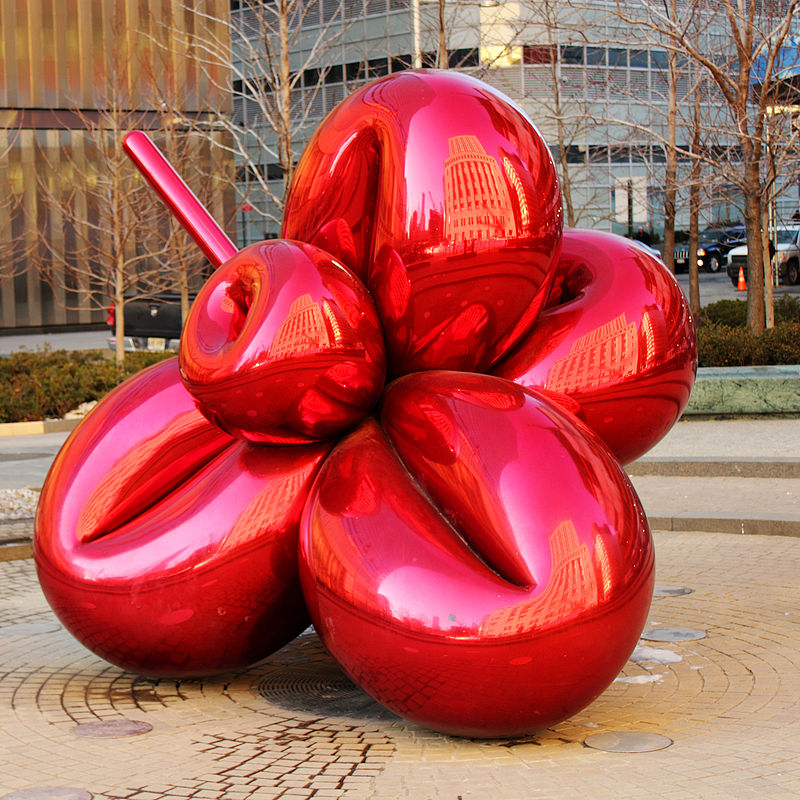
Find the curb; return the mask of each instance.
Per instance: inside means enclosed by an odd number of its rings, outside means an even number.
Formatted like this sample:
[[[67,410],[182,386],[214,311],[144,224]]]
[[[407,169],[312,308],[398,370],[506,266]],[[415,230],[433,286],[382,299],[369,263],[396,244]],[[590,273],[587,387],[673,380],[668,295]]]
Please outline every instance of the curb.
[[[29,559],[33,557],[33,550],[32,539],[22,539],[18,540],[10,541],[0,543],[0,562]]]
[[[743,514],[732,517],[722,514],[710,514],[700,517],[688,514],[671,516],[666,512],[655,512],[647,515],[649,525],[652,530],[679,532],[697,532],[792,537],[800,537],[800,517],[780,517],[767,514],[755,515],[747,515]]]
[[[0,423],[0,436],[19,436],[54,433],[70,432],[76,428],[82,419],[71,419],[45,420],[7,423]]]

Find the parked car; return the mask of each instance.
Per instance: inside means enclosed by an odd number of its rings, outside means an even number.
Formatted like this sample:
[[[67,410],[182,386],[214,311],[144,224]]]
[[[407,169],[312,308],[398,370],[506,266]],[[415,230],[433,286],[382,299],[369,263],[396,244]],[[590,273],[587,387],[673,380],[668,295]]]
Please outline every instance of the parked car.
[[[698,239],[697,262],[699,269],[714,273],[718,272],[727,264],[729,251],[745,242],[745,226],[717,227],[709,227],[700,233]],[[689,249],[688,242],[675,245],[674,256],[675,273],[688,272],[689,266]]]
[[[124,306],[125,350],[177,350],[182,329],[181,316],[180,295],[176,293],[161,293],[147,299],[128,299]],[[109,314],[108,323],[113,331],[114,325],[115,309],[111,308]],[[194,295],[190,295],[190,301],[194,300]],[[108,344],[113,347],[113,339]]]
[[[800,227],[792,227],[778,228],[774,235],[775,260],[778,269],[779,283],[794,285],[800,283]],[[727,273],[733,285],[737,287],[740,266],[743,270],[745,280],[748,281],[747,248],[745,244],[729,251],[728,255],[729,259],[727,269]]]

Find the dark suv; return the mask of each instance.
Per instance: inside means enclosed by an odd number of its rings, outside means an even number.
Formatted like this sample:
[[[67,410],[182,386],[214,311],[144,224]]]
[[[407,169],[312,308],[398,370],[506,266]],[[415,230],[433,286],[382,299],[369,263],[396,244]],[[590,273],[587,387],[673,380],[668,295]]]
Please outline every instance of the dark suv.
[[[697,257],[699,269],[715,273],[727,264],[727,253],[734,247],[741,245],[746,242],[746,234],[744,226],[733,226],[720,228],[710,227],[702,231],[699,235]],[[688,257],[689,253],[688,241],[675,245],[674,257],[675,273],[687,272],[689,267]]]

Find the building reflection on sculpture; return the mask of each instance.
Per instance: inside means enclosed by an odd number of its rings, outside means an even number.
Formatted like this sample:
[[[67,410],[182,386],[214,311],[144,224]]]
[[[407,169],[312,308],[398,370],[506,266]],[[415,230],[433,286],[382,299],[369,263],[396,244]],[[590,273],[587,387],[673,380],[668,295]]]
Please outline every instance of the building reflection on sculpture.
[[[269,349],[269,358],[275,360],[290,357],[309,350],[325,350],[342,347],[355,342],[355,335],[346,321],[340,318],[336,308],[326,299],[318,303],[307,293],[297,298],[291,305],[289,311],[277,330]]]
[[[655,366],[656,354],[665,352],[664,343],[667,336],[666,324],[662,314],[655,306],[643,310],[641,328],[637,333],[636,322],[627,322],[625,312],[612,320],[590,331],[573,342],[568,354],[556,360],[548,372],[546,386],[548,390],[567,393],[610,385]]]
[[[361,571],[374,576],[381,575],[385,563],[366,543],[382,537],[383,525],[378,514],[371,518],[360,516],[350,522],[342,520],[350,535],[339,539],[340,544],[347,542],[354,550],[350,553],[317,550],[317,568],[328,586],[337,586],[335,602],[353,610],[375,607],[387,620],[401,621],[404,628],[421,636],[442,631],[453,637],[506,639],[528,634],[532,631],[553,629],[581,615],[592,614],[598,606],[614,601],[614,593],[626,582],[629,565],[636,562],[638,554],[617,539],[606,526],[592,525],[591,542],[581,541],[575,523],[570,519],[562,520],[549,535],[550,567],[546,585],[532,590],[528,600],[517,597],[507,605],[497,608],[482,618],[460,625],[447,616],[431,615],[420,609],[413,594],[389,597],[379,593],[376,599],[368,581],[359,580],[356,572],[348,566],[351,559],[362,561]]]
[[[548,581],[543,591],[528,603],[521,603],[506,607],[486,616],[481,625],[481,634],[493,637],[511,637],[531,631],[550,627],[582,613],[589,612],[609,596],[614,585],[611,553],[617,549],[608,533],[604,534],[597,530],[593,533],[594,557],[588,544],[580,541],[576,527],[571,519],[565,519],[549,535],[551,566]]]
[[[310,463],[295,470],[267,477],[263,490],[253,497],[249,504],[243,509],[220,545],[220,550],[233,549],[245,542],[258,539],[263,536],[265,527],[272,527],[277,520],[289,519],[299,515],[300,498],[304,496],[309,478],[315,472],[316,463]],[[296,513],[290,514],[293,504],[298,507]]]
[[[510,239],[520,235],[509,189],[509,182],[515,190],[522,220],[529,219],[527,200],[519,177],[508,159],[503,160],[508,179],[507,183],[495,158],[487,154],[476,135],[453,136],[448,140],[450,155],[444,162],[444,200],[445,204],[444,239],[450,246],[470,243],[480,247],[481,242],[500,239]]]

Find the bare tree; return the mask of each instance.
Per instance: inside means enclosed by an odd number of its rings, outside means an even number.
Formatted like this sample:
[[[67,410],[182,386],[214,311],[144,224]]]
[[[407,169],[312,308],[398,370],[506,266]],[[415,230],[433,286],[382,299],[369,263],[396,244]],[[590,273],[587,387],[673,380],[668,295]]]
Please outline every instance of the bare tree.
[[[720,150],[736,156],[728,160],[728,177],[742,192],[748,251],[748,325],[756,332],[763,331],[766,323],[765,296],[765,266],[762,231],[762,211],[769,189],[770,181],[767,172],[765,140],[777,88],[776,68],[796,15],[798,0],[721,0],[712,4],[697,0],[687,6],[693,20],[692,24],[686,24],[686,15],[673,16],[654,0],[617,0],[617,14],[627,24],[662,39],[671,52],[685,57],[700,66],[717,89],[721,103],[718,112],[726,112],[727,124],[716,123],[719,131],[735,147],[706,148],[702,157],[710,163],[720,165]],[[757,87],[752,84],[754,74],[760,77]]]
[[[97,80],[97,111],[88,112],[76,107],[72,112],[81,124],[81,129],[71,131],[71,148],[40,147],[40,160],[45,167],[38,176],[38,196],[43,224],[38,246],[32,256],[33,264],[52,290],[56,302],[66,307],[114,309],[117,363],[124,361],[124,308],[129,302],[174,289],[202,263],[181,239],[168,211],[157,201],[122,149],[123,134],[135,128],[158,128],[162,121],[167,121],[166,142],[177,167],[185,172],[192,155],[191,141],[169,127],[172,115],[166,102],[161,110],[131,111],[135,104],[148,109],[159,108],[158,98],[146,93],[158,84],[165,86],[162,64],[157,82],[136,44],[132,46],[128,22],[120,5],[109,14],[107,34],[116,44],[119,58],[128,65],[128,70],[106,70],[103,81]]]
[[[214,128],[227,134],[225,142],[216,142],[235,158],[237,167],[236,185],[240,201],[248,211],[257,214],[276,230],[279,226],[285,197],[301,149],[310,134],[311,126],[344,97],[346,81],[341,65],[328,56],[341,43],[352,22],[346,12],[352,4],[344,0],[322,3],[305,0],[241,0],[228,19],[215,18],[187,3],[196,20],[195,29],[199,36],[195,52],[204,64],[215,66],[232,50],[232,71],[233,115],[222,113],[215,115]],[[362,77],[369,77],[369,66],[365,63]]]

